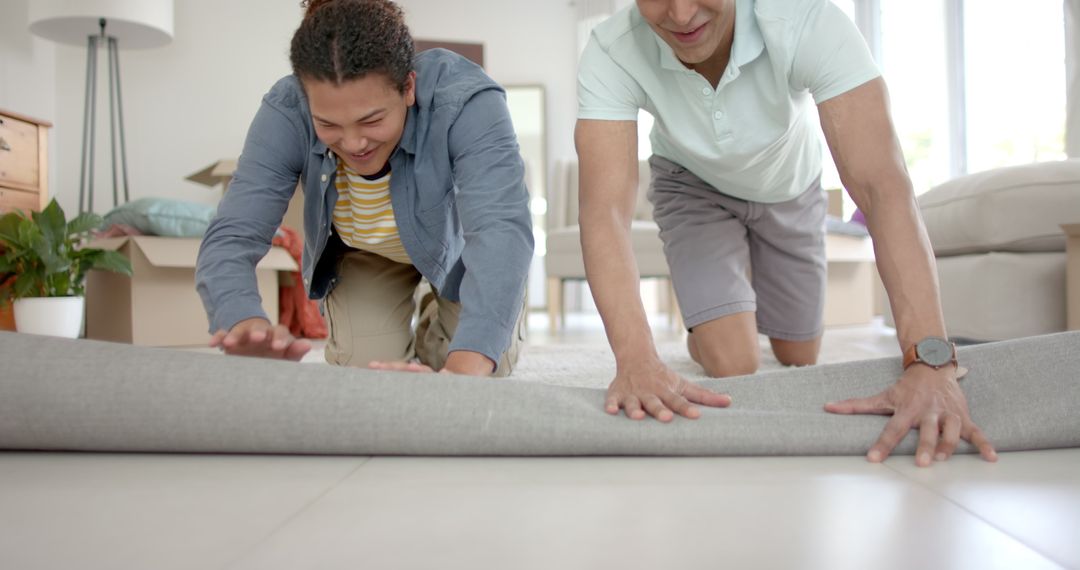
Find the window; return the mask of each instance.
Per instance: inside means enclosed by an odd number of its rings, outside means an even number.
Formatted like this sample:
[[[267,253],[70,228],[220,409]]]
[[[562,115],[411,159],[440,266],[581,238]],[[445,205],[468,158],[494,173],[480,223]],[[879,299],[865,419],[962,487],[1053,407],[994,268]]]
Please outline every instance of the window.
[[[833,189],[842,188],[840,177],[823,133],[818,126],[817,133],[822,149],[822,172],[821,183],[823,188],[828,189]],[[833,0],[833,3],[839,7],[848,17],[854,21],[856,17],[855,10],[855,0]],[[845,192],[844,197],[844,212],[849,213],[854,212],[855,206]]]
[[[889,89],[891,114],[916,194],[921,193],[951,178],[948,67],[946,36],[946,14],[943,0],[912,2],[908,0],[881,0],[881,60],[879,64]]]
[[[856,18],[856,0],[831,0],[837,6],[854,21]]]
[[[893,116],[917,194],[957,175],[1010,165],[1064,158],[1065,92],[1063,5],[1059,1],[1035,0],[1018,9],[1016,3],[1008,0],[938,0],[918,2],[903,0],[879,0],[881,13],[882,68],[890,88]],[[948,86],[950,76],[961,78],[953,93]]]
[[[968,171],[973,172],[1003,166],[1065,158],[1065,125],[1066,101],[1063,3],[1059,1],[1035,0],[1019,5],[1010,0],[973,0],[964,3],[964,22],[966,73],[966,125]]]

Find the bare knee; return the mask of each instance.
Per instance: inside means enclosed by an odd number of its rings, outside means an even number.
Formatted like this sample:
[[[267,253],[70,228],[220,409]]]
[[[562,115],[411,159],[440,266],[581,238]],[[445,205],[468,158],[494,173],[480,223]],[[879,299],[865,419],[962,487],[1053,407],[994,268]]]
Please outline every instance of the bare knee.
[[[757,360],[746,359],[739,361],[730,361],[709,362],[703,365],[706,375],[713,378],[731,377],[747,375],[753,374],[757,372],[759,365]]]
[[[816,364],[816,356],[790,355],[785,355],[777,354],[776,356],[778,361],[785,366],[793,366],[797,367],[808,366]]]
[[[707,376],[714,377],[727,377],[753,374],[758,370],[760,363],[759,349],[756,345],[738,346],[722,346],[716,343],[696,343],[696,354],[695,359],[704,369]]]
[[[777,359],[782,365],[789,366],[807,366],[816,364],[820,348],[820,337],[807,341],[788,341],[774,338],[770,338],[770,342],[772,346],[773,352]]]
[[[730,315],[704,323],[693,328],[688,340],[691,355],[695,361],[702,365],[709,377],[725,377],[752,374],[756,372],[760,363],[760,350],[754,312],[744,312]]]
[[[711,353],[707,350],[702,362],[706,375],[714,378],[738,376],[753,374],[759,369],[760,359],[756,351],[744,352],[735,352],[728,350],[718,354]]]

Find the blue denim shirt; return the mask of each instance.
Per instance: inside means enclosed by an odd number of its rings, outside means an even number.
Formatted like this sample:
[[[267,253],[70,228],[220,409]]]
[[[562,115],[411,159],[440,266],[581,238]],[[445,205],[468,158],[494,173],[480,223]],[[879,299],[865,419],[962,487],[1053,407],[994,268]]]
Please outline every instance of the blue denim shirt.
[[[446,298],[462,303],[459,323],[449,349],[476,351],[497,362],[509,345],[520,310],[534,246],[523,163],[502,89],[476,65],[452,52],[436,49],[416,55],[416,103],[408,109],[403,135],[391,158],[391,201],[403,246],[420,273]],[[265,96],[248,132],[236,172],[202,241],[196,271],[196,286],[209,316],[211,332],[230,328],[239,321],[264,315],[257,287],[254,266],[266,254],[299,180],[303,190],[305,235],[302,274],[310,298],[323,299],[336,283],[337,238],[332,238],[333,211],[337,197],[334,156],[315,134],[307,101],[298,78],[291,75],[279,80]]]

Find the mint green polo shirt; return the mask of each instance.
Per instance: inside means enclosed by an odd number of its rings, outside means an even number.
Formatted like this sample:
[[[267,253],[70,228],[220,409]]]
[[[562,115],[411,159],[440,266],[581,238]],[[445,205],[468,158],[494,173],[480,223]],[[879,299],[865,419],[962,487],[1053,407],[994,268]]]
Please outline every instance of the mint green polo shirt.
[[[679,164],[721,192],[748,201],[775,203],[793,199],[814,184],[822,170],[818,125],[813,106],[861,85],[881,75],[852,20],[828,0],[736,0],[736,18],[731,59],[715,90],[702,75],[685,67],[666,43],[649,26],[634,3],[594,28],[579,64],[579,119],[612,120],[637,120],[639,108],[647,111],[656,119],[650,137],[654,153]]]

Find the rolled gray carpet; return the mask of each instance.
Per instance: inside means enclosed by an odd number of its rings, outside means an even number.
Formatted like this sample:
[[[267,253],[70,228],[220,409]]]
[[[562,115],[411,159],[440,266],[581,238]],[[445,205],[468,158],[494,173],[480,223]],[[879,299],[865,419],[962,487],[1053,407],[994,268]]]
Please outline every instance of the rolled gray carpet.
[[[901,370],[897,358],[808,367],[707,382],[706,386],[732,394],[734,405],[727,409],[705,409],[697,421],[678,419],[667,425],[651,420],[636,422],[603,413],[603,390],[568,388],[521,381],[367,371],[102,343],[0,333],[0,449],[153,452],[391,455],[829,455],[865,454],[887,421],[879,416],[834,416],[821,411],[824,402],[878,393],[894,381]],[[962,348],[959,356],[970,371],[962,383],[974,418],[1001,451],[1080,446],[1080,331]],[[917,438],[912,433],[896,452],[912,454]]]

